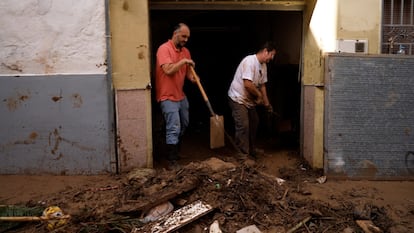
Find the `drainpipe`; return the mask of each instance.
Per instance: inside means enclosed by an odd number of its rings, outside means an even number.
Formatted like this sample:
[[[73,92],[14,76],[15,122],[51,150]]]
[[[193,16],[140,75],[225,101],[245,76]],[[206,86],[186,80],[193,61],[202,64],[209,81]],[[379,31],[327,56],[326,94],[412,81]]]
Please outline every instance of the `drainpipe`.
[[[106,54],[107,76],[108,89],[109,97],[108,95],[110,105],[108,115],[112,116],[111,120],[113,120],[112,125],[112,129],[108,132],[112,132],[109,138],[110,139],[109,143],[111,148],[110,156],[111,172],[115,173],[119,173],[119,168],[118,153],[116,143],[117,134],[116,115],[115,108],[116,110],[115,101],[115,97],[113,85],[112,75],[111,44],[110,24],[109,13],[109,0],[105,0],[105,26],[106,48]]]

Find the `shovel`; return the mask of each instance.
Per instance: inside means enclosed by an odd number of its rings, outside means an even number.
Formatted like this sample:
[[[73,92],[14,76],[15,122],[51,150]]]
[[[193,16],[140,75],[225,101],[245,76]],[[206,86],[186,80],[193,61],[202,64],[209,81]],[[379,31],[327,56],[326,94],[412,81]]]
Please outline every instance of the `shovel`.
[[[196,81],[198,88],[199,88],[204,100],[205,101],[210,112],[210,148],[213,149],[223,147],[225,146],[224,133],[224,121],[223,116],[216,115],[212,108],[208,98],[201,84],[200,80],[193,67],[191,65],[190,67],[191,71]]]

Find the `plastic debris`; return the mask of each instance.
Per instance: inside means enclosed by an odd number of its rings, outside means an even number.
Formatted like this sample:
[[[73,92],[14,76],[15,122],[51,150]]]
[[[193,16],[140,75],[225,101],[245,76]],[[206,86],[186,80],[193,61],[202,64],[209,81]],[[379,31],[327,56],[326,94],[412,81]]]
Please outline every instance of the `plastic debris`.
[[[46,228],[50,231],[54,230],[64,225],[68,222],[69,216],[64,215],[62,210],[57,206],[48,206],[43,212],[42,217],[47,220],[48,218]]]
[[[279,185],[281,185],[285,183],[285,180],[280,178],[276,177],[276,180]]]
[[[227,187],[230,186],[230,185],[232,181],[231,179],[228,179],[227,184],[226,183]]]
[[[222,231],[219,226],[219,224],[217,220],[216,220],[210,225],[209,232],[210,233],[222,233]]]
[[[325,183],[327,178],[326,176],[322,176],[318,178],[317,177],[316,181],[321,184]]]
[[[174,206],[168,201],[155,207],[151,209],[145,217],[141,221],[144,223],[152,222],[157,220],[163,216],[164,216],[170,213],[174,208]]]
[[[261,231],[255,226],[257,225],[252,225],[245,227],[235,232],[238,233],[261,233]]]

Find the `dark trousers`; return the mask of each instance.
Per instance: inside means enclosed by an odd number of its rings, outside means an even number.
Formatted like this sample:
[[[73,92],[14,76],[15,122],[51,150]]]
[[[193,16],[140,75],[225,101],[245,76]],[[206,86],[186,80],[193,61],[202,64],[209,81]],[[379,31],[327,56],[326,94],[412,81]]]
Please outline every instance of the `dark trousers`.
[[[235,142],[238,147],[242,153],[250,154],[254,152],[255,148],[255,143],[258,125],[259,123],[259,118],[255,107],[249,108],[243,105],[236,102],[229,98],[229,105],[232,111],[232,115],[234,120],[235,126]]]

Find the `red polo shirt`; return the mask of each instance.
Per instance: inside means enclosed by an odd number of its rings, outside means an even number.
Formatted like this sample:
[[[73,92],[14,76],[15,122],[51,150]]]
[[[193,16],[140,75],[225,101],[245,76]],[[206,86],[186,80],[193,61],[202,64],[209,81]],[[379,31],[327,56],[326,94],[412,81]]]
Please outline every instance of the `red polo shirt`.
[[[159,102],[165,100],[178,101],[182,100],[185,96],[183,91],[184,81],[186,76],[187,70],[187,65],[182,66],[177,72],[171,75],[166,75],[161,68],[162,64],[175,63],[179,61],[184,58],[191,59],[190,53],[188,49],[184,47],[180,50],[177,49],[171,39],[167,41],[158,48],[157,55],[156,70],[156,81],[155,85],[156,93],[156,100]]]

